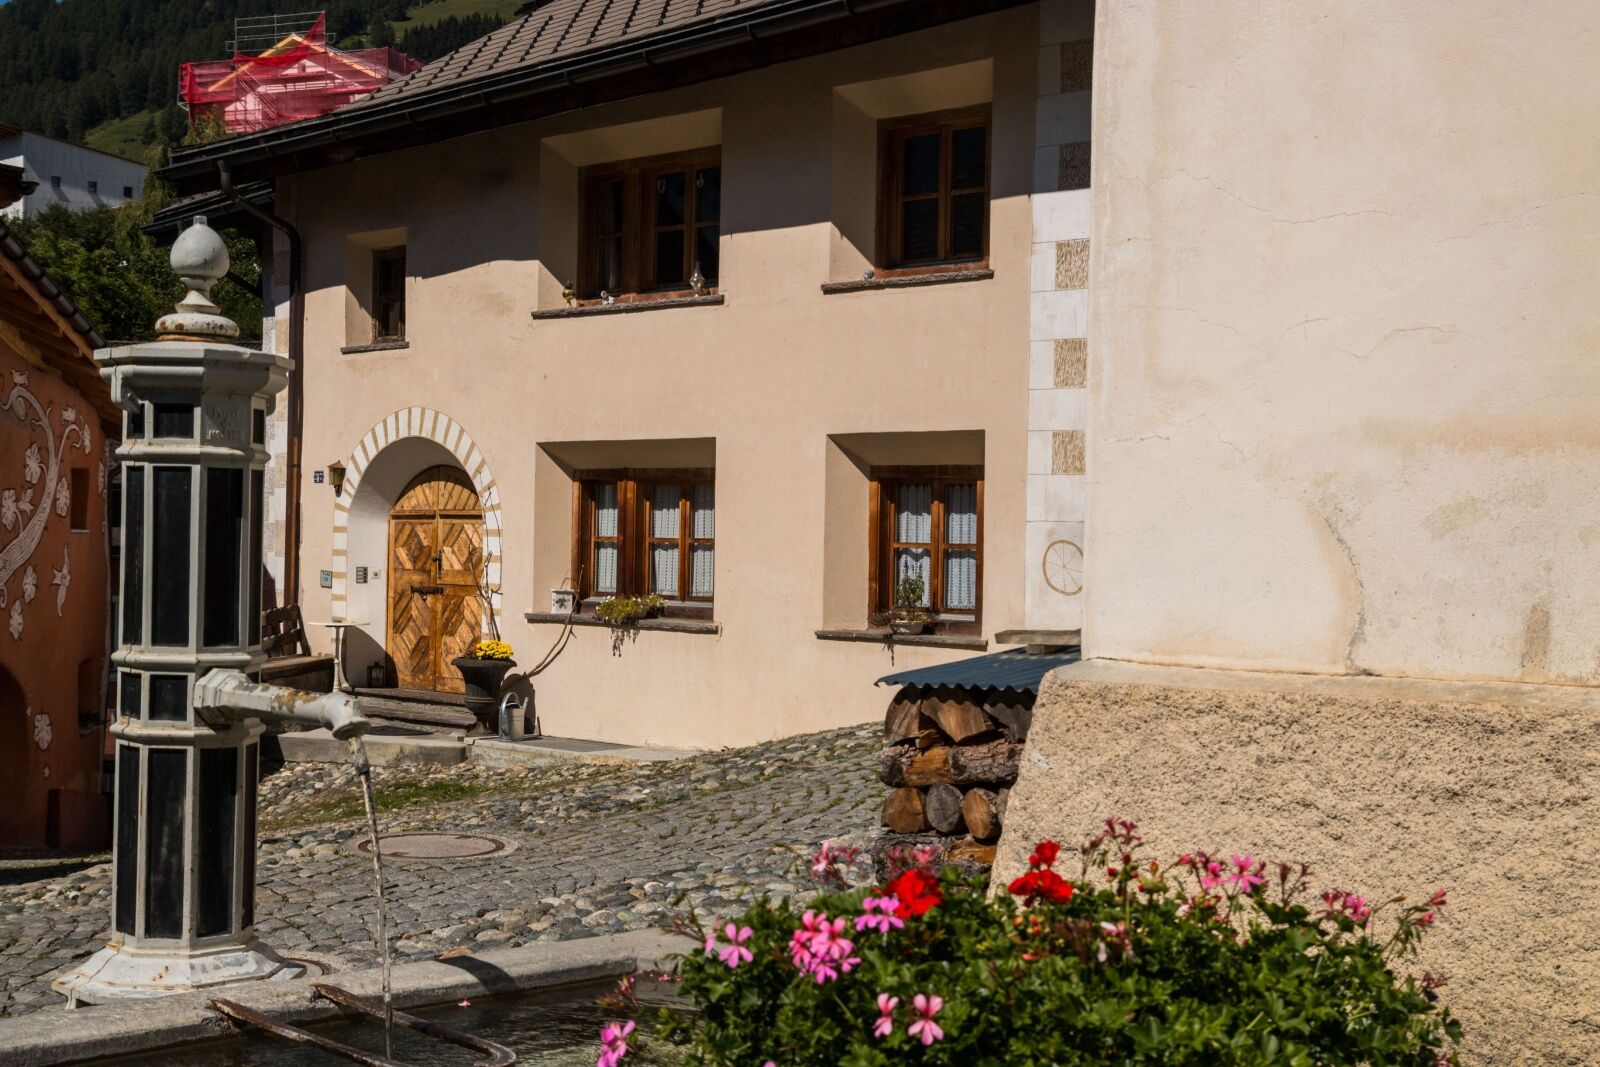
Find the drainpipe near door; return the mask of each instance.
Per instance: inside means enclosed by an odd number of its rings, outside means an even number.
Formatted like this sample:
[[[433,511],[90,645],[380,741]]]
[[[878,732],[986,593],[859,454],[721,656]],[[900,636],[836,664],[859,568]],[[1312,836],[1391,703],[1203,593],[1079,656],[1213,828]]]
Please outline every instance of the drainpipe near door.
[[[280,216],[247,201],[235,189],[228,161],[218,159],[219,190],[242,210],[284,234],[289,245],[289,356],[292,362],[289,374],[288,407],[288,435],[286,465],[286,513],[284,587],[280,605],[298,604],[300,591],[301,487],[301,450],[303,433],[304,289],[302,282],[303,249],[300,235],[294,225]]]

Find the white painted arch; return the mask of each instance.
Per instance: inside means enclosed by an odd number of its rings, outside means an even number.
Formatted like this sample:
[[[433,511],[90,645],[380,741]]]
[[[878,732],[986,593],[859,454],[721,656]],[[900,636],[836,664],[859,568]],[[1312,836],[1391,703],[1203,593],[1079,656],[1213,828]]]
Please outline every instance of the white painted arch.
[[[334,506],[332,551],[333,561],[332,611],[335,618],[350,618],[351,601],[349,588],[352,512],[361,513],[363,503],[373,492],[362,493],[362,483],[371,474],[373,483],[399,481],[399,486],[368,502],[375,508],[382,506],[383,522],[387,523],[387,497],[398,493],[414,474],[447,458],[457,463],[473,482],[483,509],[486,582],[491,592],[500,590],[502,555],[501,497],[484,456],[465,429],[447,414],[427,407],[414,406],[395,411],[373,426],[360,440],[347,460],[345,482]],[[385,596],[387,575],[382,583],[375,583],[371,592],[379,601]],[[397,461],[401,464],[397,470],[385,471]],[[370,621],[381,626],[381,613]]]

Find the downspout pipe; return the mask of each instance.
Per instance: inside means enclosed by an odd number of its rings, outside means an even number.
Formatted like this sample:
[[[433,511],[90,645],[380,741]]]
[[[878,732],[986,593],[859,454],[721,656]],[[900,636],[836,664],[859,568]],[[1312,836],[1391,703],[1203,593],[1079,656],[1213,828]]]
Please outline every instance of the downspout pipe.
[[[301,484],[303,420],[304,343],[304,289],[302,276],[303,248],[301,237],[295,226],[283,217],[250,202],[238,193],[233,183],[229,162],[220,158],[217,163],[220,192],[243,211],[285,235],[289,251],[289,355],[293,363],[289,376],[288,403],[288,436],[286,466],[286,522],[284,584],[280,605],[298,604],[300,595]]]

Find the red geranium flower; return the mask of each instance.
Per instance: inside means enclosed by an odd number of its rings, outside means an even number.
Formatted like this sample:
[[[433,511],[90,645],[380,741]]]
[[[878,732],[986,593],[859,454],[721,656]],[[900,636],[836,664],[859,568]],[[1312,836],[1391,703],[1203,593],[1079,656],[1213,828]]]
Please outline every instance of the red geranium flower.
[[[899,903],[895,914],[902,919],[918,917],[942,902],[937,880],[927,873],[913,869],[908,869],[897,876],[879,891],[880,895],[893,896]]]
[[[1035,849],[1029,859],[1030,866],[1036,869],[1052,867],[1058,858],[1059,846],[1055,841],[1045,840],[1036,844]]]
[[[1031,870],[1009,884],[1008,890],[1011,894],[1023,897],[1030,901],[1042,897],[1055,903],[1064,904],[1069,903],[1074,891],[1073,886],[1052,870]]]

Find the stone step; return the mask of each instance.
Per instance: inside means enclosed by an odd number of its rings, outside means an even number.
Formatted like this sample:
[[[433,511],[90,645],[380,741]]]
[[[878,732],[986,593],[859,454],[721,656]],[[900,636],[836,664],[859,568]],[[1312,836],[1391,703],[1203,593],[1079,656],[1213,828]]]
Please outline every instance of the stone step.
[[[381,697],[359,695],[358,706],[362,713],[372,718],[413,725],[421,729],[446,732],[472,729],[477,719],[462,706],[452,703],[430,702],[385,696]]]

